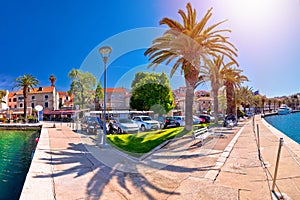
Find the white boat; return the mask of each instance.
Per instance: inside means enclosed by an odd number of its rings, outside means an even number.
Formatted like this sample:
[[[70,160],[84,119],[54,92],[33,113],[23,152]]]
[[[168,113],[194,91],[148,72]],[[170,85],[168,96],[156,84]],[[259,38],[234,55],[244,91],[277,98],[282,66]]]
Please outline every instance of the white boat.
[[[277,114],[279,115],[283,115],[291,113],[291,110],[287,105],[283,104],[278,108]]]

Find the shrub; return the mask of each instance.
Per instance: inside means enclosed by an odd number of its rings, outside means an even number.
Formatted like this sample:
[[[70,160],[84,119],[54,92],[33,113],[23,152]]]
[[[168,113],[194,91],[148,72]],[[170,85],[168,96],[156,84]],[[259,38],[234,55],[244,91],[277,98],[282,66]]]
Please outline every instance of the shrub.
[[[245,115],[245,114],[242,110],[241,111],[239,107],[237,110],[237,116],[238,118],[246,116]]]
[[[31,115],[32,116],[28,116],[27,118],[29,123],[32,123],[36,121],[37,120],[36,117],[35,117]]]

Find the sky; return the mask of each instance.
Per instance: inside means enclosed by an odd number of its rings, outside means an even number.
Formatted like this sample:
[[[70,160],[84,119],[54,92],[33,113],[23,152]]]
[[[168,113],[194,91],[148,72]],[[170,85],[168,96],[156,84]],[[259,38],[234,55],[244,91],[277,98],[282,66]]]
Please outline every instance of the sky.
[[[12,90],[14,79],[28,73],[36,77],[42,86],[50,86],[49,76],[53,73],[57,79],[56,86],[59,91],[67,91],[70,87],[70,81],[67,74],[74,68],[93,73],[97,79],[103,83],[104,64],[98,51],[100,47],[108,45],[113,48],[107,64],[107,87],[124,87],[129,88],[135,73],[139,71],[164,72],[169,73],[170,66],[159,66],[155,71],[146,68],[149,62],[143,53],[151,44],[153,39],[160,36],[168,28],[158,23],[164,16],[182,22],[178,12],[179,8],[185,10],[186,3],[190,2],[197,11],[197,17],[199,21],[209,8],[213,6],[213,14],[210,23],[215,23],[226,19],[229,20],[219,27],[232,29],[232,33],[228,34],[230,40],[238,49],[238,60],[240,69],[251,80],[244,84],[268,97],[288,95],[300,92],[300,26],[300,0],[294,0],[150,0],[110,0],[92,0],[88,1],[78,0],[30,0],[26,1],[16,0],[5,1],[0,0],[0,89]],[[170,80],[173,90],[184,85],[184,81],[179,70]],[[208,82],[197,89],[210,90]]]

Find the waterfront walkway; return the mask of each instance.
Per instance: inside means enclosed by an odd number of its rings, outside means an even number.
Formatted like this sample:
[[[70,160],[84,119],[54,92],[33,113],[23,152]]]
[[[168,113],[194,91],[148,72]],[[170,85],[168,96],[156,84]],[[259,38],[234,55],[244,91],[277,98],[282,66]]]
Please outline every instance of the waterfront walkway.
[[[286,137],[261,120],[260,116],[256,116],[254,127],[251,119],[241,123],[231,130],[217,130],[214,139],[208,140],[203,146],[190,138],[183,138],[172,142],[150,155],[140,160],[132,158],[122,154],[110,147],[98,147],[94,139],[81,133],[76,133],[66,124],[57,124],[55,129],[51,123],[44,123],[38,147],[24,186],[21,199],[55,199],[59,200],[72,199],[172,199],[273,199],[271,190],[273,181],[275,163],[279,144],[279,137],[284,137],[284,143],[281,154],[275,191],[285,195],[286,199],[300,199],[300,145]],[[252,129],[259,125],[262,161],[258,158],[257,138]]]

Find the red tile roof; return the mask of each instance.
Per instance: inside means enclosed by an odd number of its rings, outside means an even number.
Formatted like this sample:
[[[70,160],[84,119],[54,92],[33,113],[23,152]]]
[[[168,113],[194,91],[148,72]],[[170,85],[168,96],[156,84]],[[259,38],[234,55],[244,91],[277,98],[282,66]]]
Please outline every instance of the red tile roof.
[[[32,90],[31,88],[29,94],[44,93],[50,93],[54,91],[54,87],[52,86],[48,86],[50,87],[41,87],[35,88]],[[13,91],[8,94],[12,96],[16,93],[17,94],[23,94],[23,90],[18,90],[20,91]],[[41,88],[42,90],[39,89]]]

